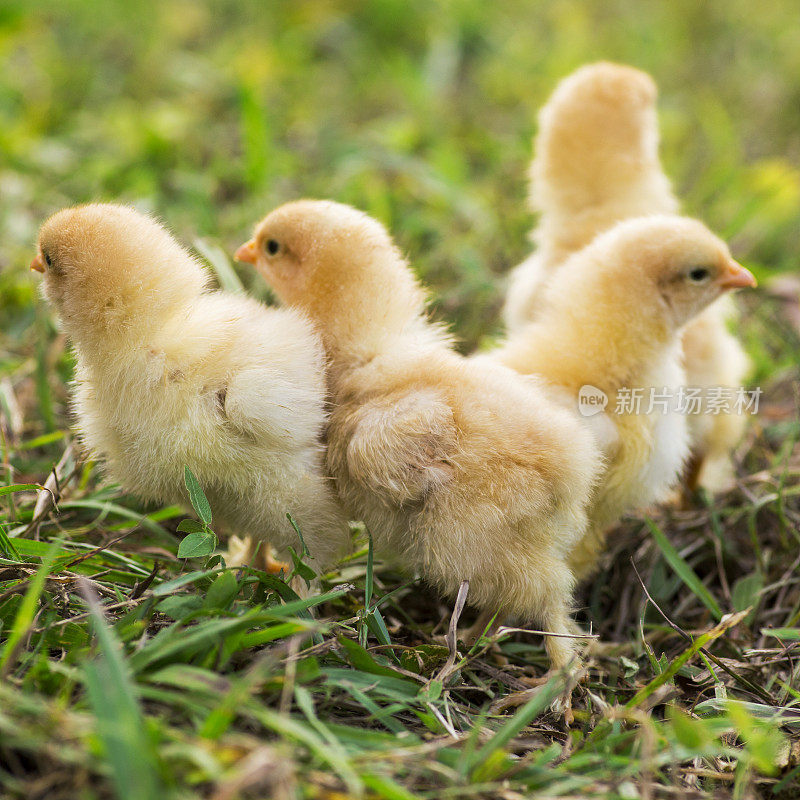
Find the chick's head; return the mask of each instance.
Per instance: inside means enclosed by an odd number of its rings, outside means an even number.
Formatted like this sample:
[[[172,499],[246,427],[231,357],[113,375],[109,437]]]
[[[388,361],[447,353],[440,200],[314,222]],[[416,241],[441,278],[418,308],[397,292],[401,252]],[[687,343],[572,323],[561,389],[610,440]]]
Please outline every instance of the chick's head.
[[[387,329],[419,312],[424,303],[424,296],[408,266],[383,225],[362,212],[349,206],[329,201],[303,200],[286,204],[273,211],[257,225],[252,239],[240,247],[236,254],[238,260],[252,264],[272,287],[282,302],[302,309],[326,327],[335,327],[345,336],[343,324],[354,329],[359,326],[367,329],[377,321]]]
[[[636,311],[639,316],[653,324],[658,320],[663,320],[665,329],[672,331],[679,329],[724,293],[733,289],[756,286],[756,280],[750,272],[733,259],[726,244],[696,219],[670,216],[654,216],[623,221],[600,236],[585,250],[572,258],[574,265],[563,278],[569,282],[569,271],[582,271],[584,288],[594,285],[593,293],[608,310],[628,308]],[[587,277],[585,271],[587,254],[594,274]]]
[[[539,131],[536,147],[537,155],[531,165],[532,192],[530,200],[535,210],[550,211],[558,209],[571,213],[619,198],[638,187],[637,194],[642,192],[641,184],[650,181],[665,182],[658,163],[658,129],[656,111],[657,88],[651,76],[632,67],[606,62],[585,65],[562,81],[539,114]]]
[[[587,104],[603,104],[607,109],[614,105],[618,111],[624,110],[630,112],[647,109],[653,106],[657,98],[657,87],[651,76],[640,70],[627,65],[602,61],[582,66],[561,82],[552,96],[550,103],[552,107],[581,109],[585,111]]]
[[[165,229],[153,219],[130,208],[111,204],[92,204],[61,210],[48,219],[39,232],[37,254],[30,267],[42,273],[44,294],[57,310],[68,333],[79,338],[107,335],[136,328],[143,329],[161,313],[170,312],[182,302],[189,302],[205,289],[207,280],[205,272]]]

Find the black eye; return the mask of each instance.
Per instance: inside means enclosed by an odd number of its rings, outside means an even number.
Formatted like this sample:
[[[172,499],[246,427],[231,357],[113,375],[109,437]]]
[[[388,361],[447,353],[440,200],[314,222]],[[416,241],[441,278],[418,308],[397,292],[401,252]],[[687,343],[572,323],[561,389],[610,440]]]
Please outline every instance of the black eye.
[[[711,276],[710,269],[699,267],[693,269],[688,273],[690,280],[696,283],[702,283],[708,280]]]
[[[52,260],[48,252],[42,251],[42,255],[46,264],[48,267],[52,267]]]
[[[266,252],[270,255],[275,255],[279,252],[280,248],[280,244],[277,240],[273,239],[268,239],[265,244],[265,248]]]

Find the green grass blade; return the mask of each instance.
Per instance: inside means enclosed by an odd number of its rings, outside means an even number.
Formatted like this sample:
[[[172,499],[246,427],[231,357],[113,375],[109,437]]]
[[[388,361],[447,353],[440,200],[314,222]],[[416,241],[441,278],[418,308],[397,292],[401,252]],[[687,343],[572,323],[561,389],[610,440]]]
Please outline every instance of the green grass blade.
[[[688,662],[700,649],[705,647],[745,618],[751,609],[745,609],[744,611],[732,614],[727,617],[713,628],[695,639],[689,647],[670,662],[669,666],[642,689],[626,704],[626,708],[632,708],[653,694],[656,690],[674,677],[682,666]]]
[[[224,291],[235,294],[244,294],[245,290],[230,262],[227,255],[218,245],[210,243],[197,237],[193,243],[195,248],[212,267],[219,281],[220,286]]]
[[[88,699],[96,720],[96,731],[111,770],[111,775],[118,797],[124,800],[162,800],[166,795],[158,769],[158,761],[153,743],[149,736],[120,643],[106,622],[100,605],[88,589],[85,593],[93,621],[100,654],[96,660],[85,664],[84,671]]]
[[[0,496],[2,496],[13,493],[27,491],[35,491],[44,489],[44,487],[38,484],[29,484],[13,484],[0,487]]]
[[[563,680],[555,674],[548,682],[541,687],[540,691],[525,704],[512,718],[508,720],[482,748],[475,753],[470,764],[470,772],[486,761],[494,752],[506,746],[515,737],[534,719],[547,708],[563,688]]]
[[[658,526],[647,517],[646,522],[666,560],[685,584],[711,612],[718,621],[722,618],[722,611],[718,603],[699,578],[692,568],[681,556]]]
[[[15,618],[8,638],[3,649],[2,658],[0,658],[0,676],[4,676],[12,666],[15,656],[24,636],[33,623],[36,613],[38,603],[44,589],[46,580],[60,550],[60,541],[57,540],[51,544],[43,558],[41,564],[30,583]]]

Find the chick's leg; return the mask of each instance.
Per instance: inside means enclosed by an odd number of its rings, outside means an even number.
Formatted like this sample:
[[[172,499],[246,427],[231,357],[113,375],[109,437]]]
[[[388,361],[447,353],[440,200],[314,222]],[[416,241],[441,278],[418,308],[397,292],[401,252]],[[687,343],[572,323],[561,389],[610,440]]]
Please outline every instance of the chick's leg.
[[[229,538],[226,562],[232,567],[249,566],[275,575],[282,571],[288,575],[291,570],[288,564],[275,559],[272,554],[272,549],[269,543],[250,537],[241,538],[234,535]]]
[[[569,668],[579,668],[580,664],[577,656],[580,640],[576,638],[576,628],[565,607],[559,609],[555,609],[545,617],[543,629],[547,632],[545,636],[545,646],[550,662],[550,668],[541,676],[524,676],[519,679],[530,686],[538,686],[542,685],[551,679],[553,675]]]
[[[550,660],[550,672],[564,669],[576,659],[578,650],[578,640],[572,637],[574,630],[566,607],[562,607],[550,613],[545,621],[546,629],[555,635],[545,636],[545,647]]]
[[[514,693],[503,700],[504,707],[520,705],[526,702],[545,684],[556,675],[563,675],[566,671],[566,684],[563,691],[551,702],[551,709],[557,714],[562,715],[565,723],[570,726],[574,720],[572,709],[572,694],[580,679],[581,663],[577,656],[577,648],[575,639],[547,635],[545,639],[545,646],[551,662],[551,668],[542,676],[520,677],[521,682],[531,686],[531,689]],[[546,627],[554,633],[573,633],[568,626],[568,618],[563,624],[550,622]]]
[[[555,607],[544,617],[544,629],[550,632],[567,635],[559,636],[545,635],[545,646],[551,662],[550,668],[543,676],[529,677],[520,677],[521,681],[532,688],[507,695],[495,703],[494,710],[499,711],[522,705],[532,699],[552,677],[566,675],[564,691],[552,701],[551,708],[555,713],[561,715],[568,726],[575,720],[572,711],[572,693],[580,679],[581,665],[577,655],[579,639],[574,638],[575,628],[564,604],[561,608]]]
[[[571,572],[565,563],[553,559],[550,564],[543,564],[541,574],[549,576],[544,591],[539,594],[540,604],[538,618],[543,622],[543,630],[547,632],[545,636],[545,646],[550,662],[550,667],[544,676],[520,679],[525,683],[535,687],[544,684],[557,674],[566,674],[566,685],[563,694],[552,703],[553,710],[562,714],[566,723],[570,725],[574,718],[571,707],[571,696],[576,683],[575,677],[580,671],[580,662],[578,658],[579,641],[575,636],[575,626],[569,614],[569,608],[574,580]]]

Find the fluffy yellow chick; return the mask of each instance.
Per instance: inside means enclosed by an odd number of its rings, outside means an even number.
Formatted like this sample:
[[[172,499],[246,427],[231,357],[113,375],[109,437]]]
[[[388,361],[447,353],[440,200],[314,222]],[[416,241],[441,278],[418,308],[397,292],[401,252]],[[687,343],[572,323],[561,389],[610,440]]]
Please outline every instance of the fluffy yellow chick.
[[[446,332],[426,319],[426,296],[382,225],[354,208],[327,201],[300,201],[280,207],[258,225],[253,239],[238,250],[237,258],[253,263],[284,303],[305,313],[319,326],[330,360],[329,378],[333,404],[328,431],[328,464],[347,512],[367,524],[381,550],[416,571],[445,595],[454,596],[463,580],[469,580],[469,601],[478,608],[505,611],[560,635],[573,632],[569,615],[573,577],[565,561],[586,527],[585,510],[600,463],[592,437],[572,415],[548,400],[534,383],[497,364],[471,362],[452,351]],[[576,652],[575,639],[548,636],[545,643],[553,668],[564,667]]]
[[[726,245],[696,220],[672,216],[654,216],[624,221],[594,239],[590,245],[567,260],[550,279],[535,321],[512,333],[501,349],[475,360],[493,359],[521,373],[543,376],[570,407],[580,409],[605,449],[609,461],[590,512],[591,522],[588,534],[570,554],[570,566],[579,579],[589,573],[595,564],[608,527],[627,511],[663,499],[677,478],[690,449],[686,417],[677,406],[679,398],[671,388],[683,385],[679,336],[684,326],[729,289],[756,285],[752,274],[733,260]],[[579,398],[591,396],[608,399],[604,412],[601,405],[579,407]],[[641,405],[637,408],[634,391],[641,392]]]
[[[512,332],[534,319],[540,304],[544,284],[569,255],[590,243],[595,236],[623,219],[654,214],[673,214],[679,208],[658,156],[659,131],[656,110],[657,88],[651,76],[631,67],[603,62],[584,66],[562,81],[539,114],[539,128],[531,170],[530,205],[541,216],[532,237],[538,249],[511,274],[504,315],[508,328]],[[739,342],[727,328],[736,311],[728,297],[709,306],[683,332],[682,351],[688,387],[740,387],[748,369],[748,360]],[[724,413],[716,415],[692,415],[689,422],[693,456],[687,478],[692,489],[699,483],[712,490],[723,488],[733,474],[729,453],[742,435],[744,417]]]
[[[185,504],[184,464],[194,472],[208,496],[216,520],[234,532],[273,542],[278,548],[300,544],[285,514],[293,515],[318,566],[328,563],[346,544],[348,529],[329,480],[324,477],[321,437],[325,421],[324,350],[308,319],[291,310],[268,308],[251,299],[210,290],[207,273],[158,222],[125,206],[95,204],[59,211],[42,226],[32,267],[43,273],[44,294],[56,310],[77,355],[73,408],[84,447],[106,462],[110,474],[128,490],[151,502]]]

